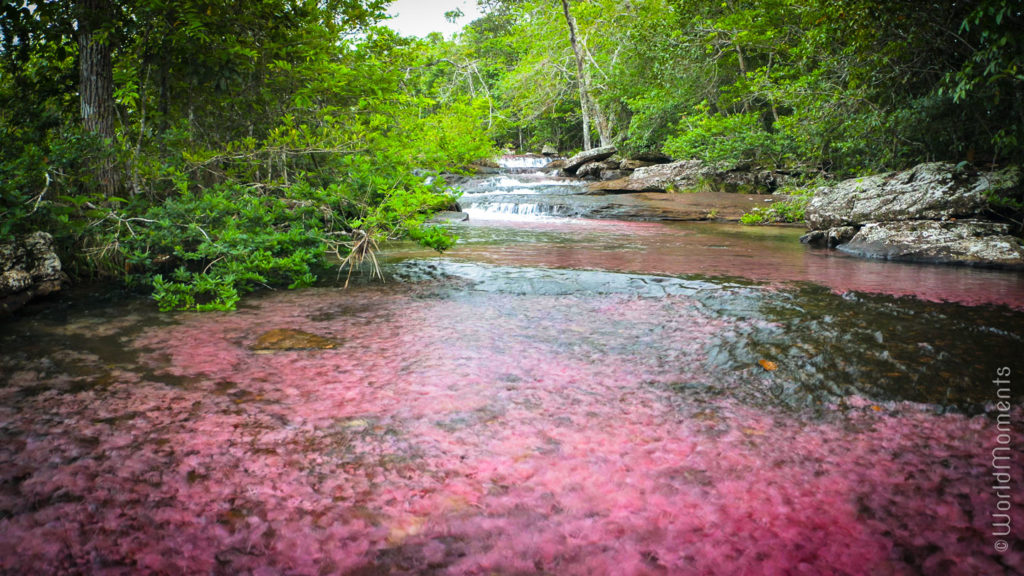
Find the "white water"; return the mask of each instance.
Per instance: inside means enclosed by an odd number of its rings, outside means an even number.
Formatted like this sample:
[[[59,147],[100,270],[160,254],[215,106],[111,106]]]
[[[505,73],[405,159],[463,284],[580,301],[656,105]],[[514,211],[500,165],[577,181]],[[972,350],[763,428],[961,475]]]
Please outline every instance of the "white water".
[[[541,220],[556,215],[548,211],[552,208],[559,208],[532,203],[494,202],[496,203],[467,204],[463,206],[463,211],[469,215],[471,219],[478,219],[489,220],[493,219],[510,220]]]
[[[544,166],[551,162],[551,158],[544,157],[522,156],[503,156],[497,160],[500,167],[509,169],[526,168],[539,168]]]
[[[575,182],[543,177],[539,178],[534,174],[522,174],[517,176],[502,175],[486,179],[472,186],[472,190],[490,191],[517,192],[522,189],[526,189],[541,188],[555,186],[570,186],[578,183]]]

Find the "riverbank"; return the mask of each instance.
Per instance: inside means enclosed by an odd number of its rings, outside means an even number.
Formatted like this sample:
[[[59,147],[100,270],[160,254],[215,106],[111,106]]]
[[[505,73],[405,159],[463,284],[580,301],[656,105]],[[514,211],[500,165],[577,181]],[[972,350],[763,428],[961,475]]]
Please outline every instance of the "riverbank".
[[[987,381],[1020,355],[1024,276],[1002,271],[878,262],[803,246],[798,229],[705,221],[632,221],[558,216],[590,210],[608,198],[580,195],[581,186],[542,176],[506,174],[480,179],[466,196],[470,219],[450,224],[460,241],[443,256],[408,242],[385,245],[380,257],[384,284],[357,270],[348,289],[333,273],[311,288],[258,291],[230,312],[159,312],[151,299],[110,297],[32,309],[0,321],[0,325],[0,572],[469,574],[630,574],[779,572],[800,564],[807,572],[874,573],[1015,573],[1024,569],[1019,553],[998,554],[987,537],[990,451],[1000,398]],[[1005,393],[1018,406],[1024,393],[1016,379]],[[1023,458],[1011,457],[1007,474],[1024,476]],[[1024,435],[1007,436],[1019,456]],[[1006,501],[1024,511],[1024,500],[1015,492]],[[282,342],[300,331],[302,342]]]

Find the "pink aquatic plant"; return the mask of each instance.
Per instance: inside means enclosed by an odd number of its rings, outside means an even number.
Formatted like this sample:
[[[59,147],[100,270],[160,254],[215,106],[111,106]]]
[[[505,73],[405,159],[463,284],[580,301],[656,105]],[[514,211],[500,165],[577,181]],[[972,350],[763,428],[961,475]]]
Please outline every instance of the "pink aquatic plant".
[[[432,292],[428,289],[319,290],[269,295],[233,314],[178,315],[176,324],[145,330],[129,345],[141,353],[137,365],[109,368],[103,387],[23,395],[25,388],[66,377],[41,371],[13,376],[0,394],[0,569],[3,573],[126,574],[916,574],[1011,574],[1024,572],[1020,539],[1002,555],[992,550],[990,516],[995,504],[990,476],[994,423],[990,417],[937,412],[926,406],[849,397],[817,413],[741,403],[728,394],[702,394],[700,386],[723,378],[706,364],[706,342],[738,321],[717,317],[688,297],[556,296]],[[265,330],[282,327],[310,332],[339,343],[335,349],[256,354],[248,347]],[[1024,436],[1014,431],[1011,475],[1024,479]],[[1024,526],[1024,491],[1012,493],[1014,526]]]

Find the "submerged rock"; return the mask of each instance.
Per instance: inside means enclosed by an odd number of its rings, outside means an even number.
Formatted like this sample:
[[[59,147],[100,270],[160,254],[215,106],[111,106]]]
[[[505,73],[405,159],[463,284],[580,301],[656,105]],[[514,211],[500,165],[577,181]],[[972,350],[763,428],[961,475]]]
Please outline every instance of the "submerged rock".
[[[1024,249],[1019,238],[1012,235],[1011,226],[986,220],[990,196],[1013,196],[1023,185],[1020,168],[1014,167],[994,172],[981,172],[947,163],[920,164],[912,169],[851,179],[818,190],[806,210],[806,219],[810,232],[800,239],[804,243],[832,248],[863,257],[929,262],[1008,267],[1024,267]]]
[[[44,232],[35,232],[0,245],[0,314],[8,313],[21,307],[34,298],[47,295],[61,290],[66,280],[60,260],[56,253],[52,236]]]
[[[249,348],[253,351],[259,353],[267,353],[277,351],[302,350],[322,350],[335,348],[339,345],[337,341],[299,330],[293,329],[274,329],[261,334],[258,338]]]
[[[852,226],[841,226],[823,230],[814,230],[801,237],[800,241],[805,244],[834,248],[841,244],[848,242],[857,234],[857,228]]]

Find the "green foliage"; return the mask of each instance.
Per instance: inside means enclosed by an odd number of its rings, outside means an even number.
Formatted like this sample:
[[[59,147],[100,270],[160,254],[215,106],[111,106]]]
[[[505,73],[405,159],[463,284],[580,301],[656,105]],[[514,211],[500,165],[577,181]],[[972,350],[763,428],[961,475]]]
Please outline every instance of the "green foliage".
[[[798,188],[778,192],[782,194],[789,193],[794,198],[785,201],[774,203],[765,208],[755,208],[750,212],[743,214],[740,219],[741,224],[748,225],[754,225],[776,223],[799,223],[804,222],[806,209],[813,195],[813,187]]]
[[[261,285],[299,286],[309,284],[316,270],[323,267],[323,238],[331,223],[314,204],[226,185],[221,185],[200,194],[188,193],[151,208],[131,236],[121,239],[121,249],[130,270],[139,270],[144,276],[149,270],[172,263],[178,267],[167,280],[161,274],[153,277],[154,295],[161,309],[189,309],[204,310],[233,308],[241,294]]]
[[[1024,232],[1024,186],[1020,185],[1022,181],[1021,167],[1017,166],[1005,169],[989,177],[996,180],[986,193],[986,198],[989,210],[1001,219],[1017,224],[1017,232]],[[957,165],[958,169],[966,167],[966,162],[962,165]]]
[[[1020,159],[1024,153],[1024,85],[1024,16],[1020,0],[985,0],[977,3],[973,9],[963,20],[958,32],[969,39],[975,47],[973,53],[963,61],[959,69],[947,73],[945,91],[951,93],[953,101],[961,105],[982,108],[989,116],[1008,118],[1008,122],[998,124],[991,138],[994,155]]]
[[[755,164],[774,167],[783,165],[784,159],[792,155],[792,151],[785,145],[789,142],[778,134],[767,131],[757,115],[752,113],[741,113],[727,116],[703,114],[692,119],[686,118],[681,122],[678,135],[667,139],[663,150],[671,156],[685,158],[699,158],[728,167]]]
[[[842,176],[899,168],[927,160],[1024,161],[1024,74],[1021,61],[1024,31],[1019,0],[1003,0],[922,5],[875,0],[795,2],[791,0],[734,0],[708,3],[695,0],[591,0],[571,2],[587,58],[587,69],[598,104],[620,150],[630,154],[659,148],[678,158],[695,158],[733,165],[753,163],[765,167],[820,167]],[[552,0],[493,0],[486,3],[490,13],[469,27],[456,48],[462,59],[485,71],[500,121],[493,123],[492,133],[498,142],[534,148],[549,140],[564,150],[579,148],[580,114],[574,66],[559,2]]]
[[[456,197],[442,186],[425,184],[427,175],[455,169],[494,154],[484,117],[492,106],[485,96],[446,93],[426,62],[433,57],[425,42],[401,38],[388,29],[371,27],[383,16],[384,0],[266,1],[254,3],[138,0],[117,3],[115,17],[100,30],[113,52],[116,137],[111,143],[80,135],[74,3],[42,0],[33,10],[5,4],[0,22],[0,184],[0,233],[4,236],[41,228],[53,232],[63,247],[77,255],[77,269],[122,274],[131,286],[152,288],[160,309],[231,310],[245,293],[262,286],[302,287],[313,283],[326,267],[346,258],[354,248],[406,235],[440,251],[451,246],[455,239],[443,230],[423,225],[431,212],[451,205]],[[89,166],[111,161],[122,171],[125,190],[112,196],[96,194]]]

